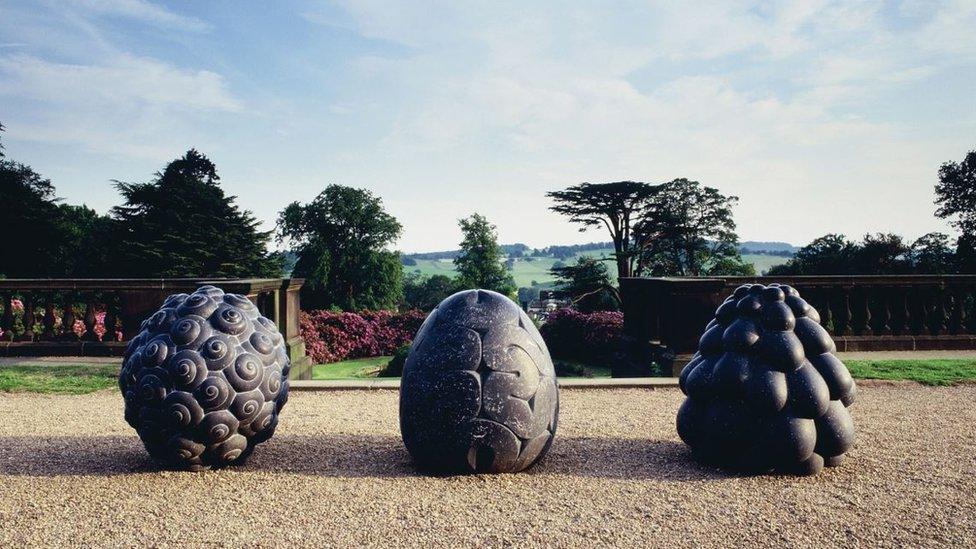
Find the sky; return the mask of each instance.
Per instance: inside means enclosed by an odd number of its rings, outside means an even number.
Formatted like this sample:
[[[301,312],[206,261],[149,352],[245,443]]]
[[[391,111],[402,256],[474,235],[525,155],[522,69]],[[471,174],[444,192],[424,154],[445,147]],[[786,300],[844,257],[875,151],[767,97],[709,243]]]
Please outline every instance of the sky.
[[[7,155],[50,177],[62,199],[106,212],[120,200],[111,180],[142,182],[192,146],[216,162],[224,189],[272,229],[278,212],[292,201],[309,202],[330,183],[370,189],[405,227],[397,248],[407,252],[453,249],[461,239],[456,219],[479,211],[497,225],[500,240],[538,246],[608,240],[601,230],[580,231],[549,210],[545,192],[583,182],[696,180],[740,198],[734,215],[742,240],[779,240],[801,245],[829,231],[859,238],[868,232],[894,232],[911,239],[931,231],[953,232],[933,215],[938,165],[962,159],[976,144],[976,1],[938,2],[678,2],[406,2],[387,0],[243,3],[234,1],[152,2],[145,0],[0,0],[0,118]]]

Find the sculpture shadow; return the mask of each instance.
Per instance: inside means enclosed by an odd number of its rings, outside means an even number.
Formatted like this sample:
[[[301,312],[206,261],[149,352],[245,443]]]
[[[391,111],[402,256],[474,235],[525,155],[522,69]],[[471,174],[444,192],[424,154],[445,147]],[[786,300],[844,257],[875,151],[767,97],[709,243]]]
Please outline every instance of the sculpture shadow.
[[[245,463],[223,469],[234,472],[280,472],[318,476],[343,477],[412,477],[424,475],[416,470],[399,436],[340,434],[322,435],[279,435],[260,445]],[[730,475],[694,462],[685,446],[677,441],[624,438],[561,437],[557,436],[549,455],[523,475],[558,475],[622,479],[653,479],[677,481],[719,480]],[[159,472],[163,469],[149,457],[138,438],[134,436],[62,436],[58,437],[21,436],[17,437],[0,437],[0,475],[54,476],[59,475],[82,475],[109,476]]]

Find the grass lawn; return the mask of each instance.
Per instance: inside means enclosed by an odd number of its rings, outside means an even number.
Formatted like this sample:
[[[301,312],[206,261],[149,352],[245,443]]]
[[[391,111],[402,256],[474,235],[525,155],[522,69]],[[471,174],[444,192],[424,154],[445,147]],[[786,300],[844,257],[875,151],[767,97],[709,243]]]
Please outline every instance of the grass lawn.
[[[928,360],[849,360],[845,363],[855,378],[868,379],[899,380],[911,380],[930,385],[947,385],[962,381],[976,381],[976,360],[970,359],[930,359]]]
[[[392,357],[390,356],[381,356],[379,357],[374,357],[349,360],[327,364],[319,364],[314,366],[312,377],[315,380],[337,380],[354,379],[375,378],[379,371],[383,369]]]
[[[100,390],[117,387],[118,367],[114,365],[18,365],[0,367],[0,392],[25,392],[67,394],[85,394]]]
[[[60,365],[22,365],[0,366],[0,392],[25,392],[67,394],[84,394],[117,387],[118,366],[112,365]],[[959,382],[976,382],[976,359],[933,359],[929,360],[849,360],[845,363],[856,379],[908,380],[930,385],[948,385]],[[383,356],[350,360],[329,364],[321,364],[313,366],[313,380],[349,380],[374,378],[392,357]],[[588,377],[603,378],[610,377],[610,368],[602,365],[587,365],[558,360],[557,367],[561,377]]]

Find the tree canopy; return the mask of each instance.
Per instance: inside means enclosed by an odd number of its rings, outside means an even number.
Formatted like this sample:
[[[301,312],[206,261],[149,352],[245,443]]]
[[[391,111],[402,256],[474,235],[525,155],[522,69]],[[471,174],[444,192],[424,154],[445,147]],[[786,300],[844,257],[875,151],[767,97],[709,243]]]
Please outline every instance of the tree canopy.
[[[566,265],[559,267],[554,266],[549,270],[557,278],[556,287],[567,294],[573,302],[575,309],[587,313],[597,311],[614,311],[619,309],[620,300],[619,293],[612,283],[605,263],[592,257],[580,256],[575,265]]]
[[[940,233],[930,233],[922,236],[909,245],[898,235],[887,233],[866,234],[861,242],[854,242],[839,234],[829,234],[818,238],[799,250],[795,256],[785,264],[772,267],[767,274],[774,275],[838,275],[847,274],[870,275],[905,274],[943,274],[957,272],[957,263],[947,235]]]
[[[939,182],[935,186],[937,208],[935,215],[949,221],[961,233],[957,241],[957,267],[960,272],[976,273],[976,150],[968,152],[961,162],[945,162],[938,171]]]
[[[269,254],[267,247],[271,233],[258,230],[258,222],[250,212],[240,210],[235,203],[235,197],[226,195],[219,185],[216,166],[205,156],[192,148],[182,157],[171,162],[148,183],[115,182],[125,203],[112,209],[112,214],[117,222],[118,249],[115,264],[110,270],[118,276],[146,277],[272,277],[281,275],[281,258],[276,254]]]
[[[507,295],[514,296],[516,289],[514,279],[502,263],[503,255],[502,250],[497,241],[496,228],[481,214],[475,213],[469,217],[458,220],[463,236],[460,253],[453,260],[458,273],[458,283],[463,288],[475,288],[492,290]]]
[[[0,153],[0,210],[0,215],[6,235],[3,252],[0,256],[0,274],[13,278],[50,277],[64,275],[60,252],[66,237],[53,185],[29,166],[7,159]]]
[[[738,251],[738,243],[732,211],[738,197],[722,195],[718,190],[684,178],[679,178],[663,184],[626,181],[602,184],[584,183],[546,194],[557,203],[550,210],[568,216],[572,222],[582,225],[581,231],[596,226],[604,226],[611,235],[619,277],[652,275],[657,276],[697,276],[705,274],[753,274],[752,266],[741,261]]]
[[[644,182],[621,181],[601,184],[583,183],[572,186],[564,190],[548,192],[547,196],[556,203],[549,210],[568,216],[570,221],[581,225],[581,232],[593,227],[604,226],[610,234],[614,246],[618,277],[630,277],[639,253],[632,238],[632,232],[635,225],[641,222],[648,211],[649,200],[658,192],[658,187]]]
[[[679,178],[659,186],[649,201],[646,212],[634,229],[635,248],[638,252],[638,260],[634,275],[673,276],[700,276],[708,274],[741,274],[751,266],[743,263],[738,251],[738,239],[732,209],[738,197],[722,195],[718,190],[684,178]]]
[[[417,273],[409,273],[404,277],[403,302],[404,307],[410,309],[419,309],[425,311],[429,311],[435,308],[440,302],[460,289],[456,280],[446,275],[436,274],[425,277]]]
[[[278,220],[279,240],[291,242],[299,256],[292,274],[306,279],[303,296],[303,306],[309,308],[324,308],[335,307],[347,310],[395,308],[402,296],[403,278],[399,253],[385,249],[400,236],[402,228],[398,220],[384,210],[381,200],[368,191],[339,185],[330,185],[309,204],[292,203],[281,212]]]

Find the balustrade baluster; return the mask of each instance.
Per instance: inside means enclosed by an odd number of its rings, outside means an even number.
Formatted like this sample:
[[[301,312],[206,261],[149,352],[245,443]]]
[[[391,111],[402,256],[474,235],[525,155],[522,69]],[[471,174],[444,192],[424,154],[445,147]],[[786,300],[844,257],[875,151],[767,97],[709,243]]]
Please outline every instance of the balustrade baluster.
[[[829,333],[834,334],[834,324],[832,308],[829,297],[830,295],[830,289],[827,287],[819,287],[814,290],[814,295],[817,301],[817,305],[815,307],[819,312],[821,319],[821,324]]]
[[[35,337],[33,329],[36,322],[35,307],[35,293],[31,292],[23,294],[24,312],[22,322],[24,327],[24,331],[18,338],[19,341],[33,341]]]
[[[116,305],[114,301],[114,297],[106,297],[105,302],[106,310],[104,320],[105,333],[102,340],[108,342],[114,342],[119,340],[116,334],[118,328],[117,319]]]
[[[964,314],[963,309],[963,292],[961,286],[955,285],[946,291],[947,298],[949,298],[949,309],[948,332],[952,335],[959,335],[963,330],[963,318]]]
[[[52,340],[56,339],[55,324],[56,326],[55,305],[55,297],[54,292],[48,292],[46,296],[44,322],[44,329],[41,336],[41,339],[46,340]]]
[[[947,314],[945,303],[946,292],[944,288],[936,287],[931,290],[931,310],[929,316],[928,328],[931,335],[937,336],[946,332],[946,320]]]
[[[891,306],[892,314],[892,335],[904,335],[910,332],[910,291],[908,287],[902,286],[894,287],[894,300]]]
[[[892,331],[889,324],[891,316],[889,308],[889,304],[891,296],[891,288],[880,286],[871,289],[873,309],[871,326],[874,335],[890,335]]]
[[[960,333],[970,334],[974,333],[970,326],[971,320],[971,316],[969,313],[969,305],[971,293],[974,288],[966,285],[960,285],[957,296],[958,298]]]
[[[74,326],[76,318],[73,301],[73,295],[65,293],[64,298],[60,339],[67,341],[78,341],[78,336],[74,330]]]
[[[854,287],[851,294],[851,300],[853,304],[852,319],[852,330],[854,334],[860,336],[867,335],[871,335],[872,331],[870,323],[871,321],[869,287]]]
[[[0,317],[0,328],[3,332],[2,336],[3,340],[12,341],[14,337],[13,330],[14,325],[13,308],[12,302],[13,298],[12,293],[9,292],[4,294],[3,306],[4,310],[2,317]]]
[[[930,300],[930,296],[927,288],[917,288],[915,291],[916,307],[913,311],[913,335],[924,335],[928,328],[928,323],[932,308]]]
[[[96,324],[96,319],[94,303],[95,298],[95,294],[87,294],[86,305],[83,321],[85,328],[85,332],[82,337],[83,340],[88,341],[98,341],[99,339],[98,335],[95,330]]]
[[[851,312],[849,303],[850,299],[850,288],[843,286],[836,286],[834,289],[838,295],[836,299],[837,306],[834,312],[834,324],[835,328],[834,333],[839,336],[843,336],[848,334],[850,330],[850,326]]]

